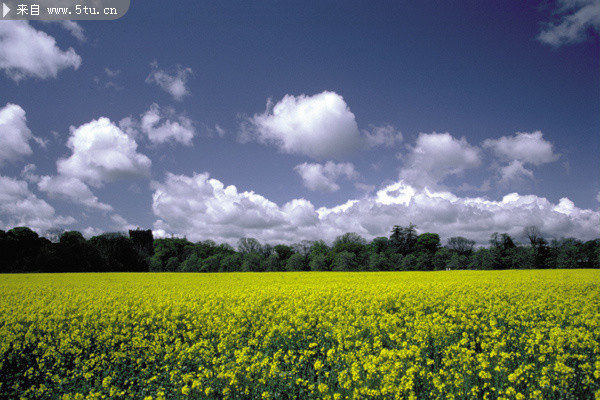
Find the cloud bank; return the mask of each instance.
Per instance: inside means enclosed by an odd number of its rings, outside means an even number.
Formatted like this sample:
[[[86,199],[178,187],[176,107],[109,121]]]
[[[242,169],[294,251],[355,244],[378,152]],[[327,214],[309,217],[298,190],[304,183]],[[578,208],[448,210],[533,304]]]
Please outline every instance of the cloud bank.
[[[492,232],[507,232],[518,239],[526,226],[537,225],[547,237],[575,237],[585,240],[597,237],[600,220],[600,212],[577,208],[567,197],[554,204],[542,197],[512,193],[505,196],[499,202],[483,198],[459,197],[449,192],[415,187],[403,180],[387,185],[372,195],[329,208],[323,207],[316,209],[311,202],[304,199],[295,199],[281,206],[254,192],[239,192],[235,186],[228,186],[204,173],[190,176],[169,174],[163,182],[153,182],[153,211],[158,219],[153,226],[156,230],[185,236],[191,240],[211,239],[235,244],[240,237],[254,237],[264,242],[290,243],[321,238],[331,243],[337,235],[352,231],[370,239],[379,236],[388,236],[393,225],[417,224],[419,232],[438,232],[444,240],[452,236],[464,236],[485,245]]]

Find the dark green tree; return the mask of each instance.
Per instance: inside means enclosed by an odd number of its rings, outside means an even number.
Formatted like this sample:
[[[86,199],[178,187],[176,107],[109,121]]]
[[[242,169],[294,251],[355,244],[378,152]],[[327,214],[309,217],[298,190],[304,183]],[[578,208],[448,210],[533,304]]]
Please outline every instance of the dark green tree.
[[[238,240],[238,251],[243,255],[247,254],[252,253],[260,254],[262,250],[262,246],[258,240],[254,238],[248,238],[244,237]]]
[[[307,259],[305,256],[299,253],[295,253],[289,257],[286,263],[286,270],[289,271],[301,271],[308,270]]]
[[[393,227],[392,232],[390,238],[390,244],[394,251],[403,255],[406,255],[415,251],[416,242],[417,242],[416,226],[410,223],[408,227],[403,227],[396,225]]]
[[[386,271],[390,270],[391,266],[388,256],[383,251],[378,253],[370,253],[368,264],[368,270],[377,271]]]
[[[432,260],[433,270],[444,270],[450,267],[448,265],[453,254],[453,251],[445,247],[442,247],[433,255]]]
[[[6,238],[5,253],[1,256],[5,260],[7,272],[32,272],[40,269],[37,262],[41,246],[39,235],[27,227],[16,227],[6,232]]]
[[[263,271],[264,263],[264,257],[256,252],[250,252],[244,254],[242,263],[241,270],[245,272],[259,272]]]
[[[233,254],[226,255],[222,258],[221,263],[221,272],[234,272],[241,271],[242,263],[242,256],[238,253],[231,253]]]
[[[332,270],[337,271],[356,271],[358,266],[356,254],[345,250],[335,253],[332,264]]]
[[[452,237],[448,239],[447,247],[451,250],[461,255],[468,256],[472,254],[476,242],[460,236],[456,237]]]
[[[430,254],[434,254],[438,250],[440,246],[440,238],[438,234],[434,233],[424,233],[417,236],[416,247],[417,252],[426,252]]]
[[[156,239],[154,242],[154,253],[150,260],[150,271],[176,271],[179,269],[180,265],[189,255],[184,253],[184,248],[194,245],[186,239],[174,238],[166,238],[164,239]]]
[[[264,258],[264,265],[263,270],[270,272],[283,271],[284,269],[282,266],[285,262],[281,260],[277,252],[275,250],[273,253],[269,255],[265,260]]]
[[[368,255],[366,241],[363,237],[353,232],[349,232],[339,236],[335,239],[331,250],[332,264],[336,263],[337,254],[346,252],[354,255],[352,263],[352,270],[356,270],[360,268],[365,268],[368,262]],[[343,255],[340,260],[346,258]],[[343,261],[337,261],[337,263],[341,263]]]
[[[309,260],[309,267],[311,271],[325,271],[330,270],[330,264],[325,254],[319,253],[311,253]]]
[[[294,254],[294,249],[290,246],[280,244],[273,247],[273,251],[276,255],[281,265],[285,265],[285,264],[290,257]]]
[[[540,230],[537,226],[528,226],[524,228],[524,235],[529,239],[531,248],[531,254],[532,258],[531,263],[533,268],[548,268],[549,266],[550,248],[547,241],[544,238]]]

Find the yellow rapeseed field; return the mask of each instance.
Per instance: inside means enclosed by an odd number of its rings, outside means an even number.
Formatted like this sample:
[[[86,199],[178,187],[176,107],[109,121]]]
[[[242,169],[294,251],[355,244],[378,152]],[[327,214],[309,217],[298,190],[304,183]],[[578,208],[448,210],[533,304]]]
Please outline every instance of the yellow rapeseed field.
[[[346,273],[118,274],[0,275],[0,399],[91,399],[114,398],[163,399],[600,399],[600,270],[547,270],[543,271],[473,271]]]

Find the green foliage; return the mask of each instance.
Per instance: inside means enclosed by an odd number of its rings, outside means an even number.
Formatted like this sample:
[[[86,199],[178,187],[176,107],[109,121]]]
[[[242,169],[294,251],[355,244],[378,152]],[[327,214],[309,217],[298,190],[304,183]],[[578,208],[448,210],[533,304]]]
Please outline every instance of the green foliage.
[[[261,253],[262,247],[260,243],[257,239],[253,238],[244,238],[239,239],[238,244],[238,251],[243,254],[254,253]]]
[[[90,245],[97,249],[106,266],[101,269],[106,270],[122,272],[129,271],[147,271],[149,258],[147,250],[142,246],[136,246],[133,240],[120,233],[106,233],[93,237],[89,241]]]
[[[154,240],[151,253],[140,242],[147,241],[152,232],[139,230],[129,232],[138,239],[127,237],[121,233],[105,233],[86,240],[80,232],[51,230],[55,242],[49,241],[27,227],[17,227],[5,232],[0,230],[0,272],[146,271],[219,272],[252,271],[356,271],[417,270],[424,271],[450,269],[520,269],[543,268],[600,268],[600,238],[584,242],[571,238],[554,239],[549,245],[536,227],[527,227],[523,232],[529,239],[530,245],[517,245],[507,233],[493,233],[490,238],[490,247],[473,250],[475,242],[460,236],[449,238],[447,247],[440,247],[440,236],[434,233],[423,233],[417,236],[415,226],[411,224],[406,227],[395,225],[390,238],[376,237],[370,243],[357,233],[349,232],[337,237],[331,248],[323,241],[302,241],[293,245],[261,245],[257,239],[243,238],[238,241],[238,251],[228,244],[217,244],[210,240],[192,243],[185,239],[171,238]]]
[[[264,257],[257,253],[254,252],[244,253],[242,263],[241,270],[245,272],[259,272],[263,271],[264,264],[263,263]]]
[[[373,239],[369,245],[369,251],[372,253],[387,253],[390,249],[390,242],[388,238],[384,237],[377,237]]]
[[[555,254],[555,262],[556,268],[578,268],[580,260],[580,253],[583,243],[577,239],[571,238],[563,238],[558,241],[554,240],[551,245],[553,253]]]
[[[294,252],[293,248],[291,246],[283,245],[280,244],[273,247],[273,251],[276,255],[280,263],[284,263],[291,257]]]
[[[330,265],[325,254],[319,253],[311,253],[309,264],[309,267],[311,271],[325,271],[330,270]]]
[[[453,253],[448,263],[447,268],[451,269],[452,270],[458,270],[467,269],[469,266],[469,260],[467,256],[461,254],[455,253]]]
[[[267,271],[268,272],[273,272],[285,270],[282,267],[282,261],[279,256],[277,252],[273,252],[273,253],[269,255],[265,260],[264,258],[264,265],[263,270]]]
[[[358,266],[357,263],[357,259],[356,254],[348,251],[341,251],[336,253],[333,259],[332,270],[337,271],[352,271],[356,270]]]
[[[289,271],[299,271],[308,270],[308,266],[307,264],[306,257],[299,253],[294,253],[294,254],[290,256],[286,263],[286,270]]]
[[[157,239],[154,243],[154,253],[150,261],[150,270],[158,272],[161,271],[174,271],[178,270],[179,266],[185,259],[183,252],[183,248],[192,244],[187,239],[171,238],[167,238],[165,239]]]
[[[433,254],[437,251],[440,246],[440,238],[438,234],[432,233],[423,233],[417,237],[416,246],[416,250],[420,252],[425,252]]]
[[[371,253],[369,257],[368,270],[377,271],[385,271],[390,270],[391,264],[387,256],[382,252],[378,253]]]
[[[451,258],[453,254],[451,250],[442,246],[433,256],[432,259],[433,270],[443,270],[447,268]]]
[[[414,252],[417,241],[416,226],[410,223],[408,227],[403,227],[396,225],[393,227],[392,232],[390,238],[390,243],[395,252],[405,255]]]
[[[447,243],[448,248],[461,255],[470,256],[472,253],[475,245],[475,241],[459,236],[457,237],[452,237],[448,239],[448,245]]]
[[[416,270],[417,268],[417,262],[418,260],[416,255],[411,253],[404,256],[402,260],[400,269],[404,271],[409,271]]]
[[[235,253],[224,256],[221,262],[221,272],[234,272],[242,270],[242,256],[238,253]]]

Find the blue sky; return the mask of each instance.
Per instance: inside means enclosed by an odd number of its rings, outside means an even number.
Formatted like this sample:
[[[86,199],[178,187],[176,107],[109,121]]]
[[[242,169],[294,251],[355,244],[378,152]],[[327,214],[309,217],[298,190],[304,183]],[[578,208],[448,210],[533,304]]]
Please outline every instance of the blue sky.
[[[336,236],[352,230],[368,239],[388,235],[393,225],[415,223],[419,232],[438,232],[442,237],[463,236],[485,243],[493,232],[507,232],[521,241],[524,226],[537,225],[548,239],[571,236],[586,240],[600,236],[600,40],[600,3],[591,1],[526,2],[258,1],[186,1],[168,2],[133,2],[125,16],[117,20],[52,22],[0,21],[0,205],[0,230],[26,224],[41,233],[55,229],[77,229],[89,235],[138,227],[152,228],[157,236],[172,235],[234,243],[243,236],[273,243],[321,239],[331,242]]]

